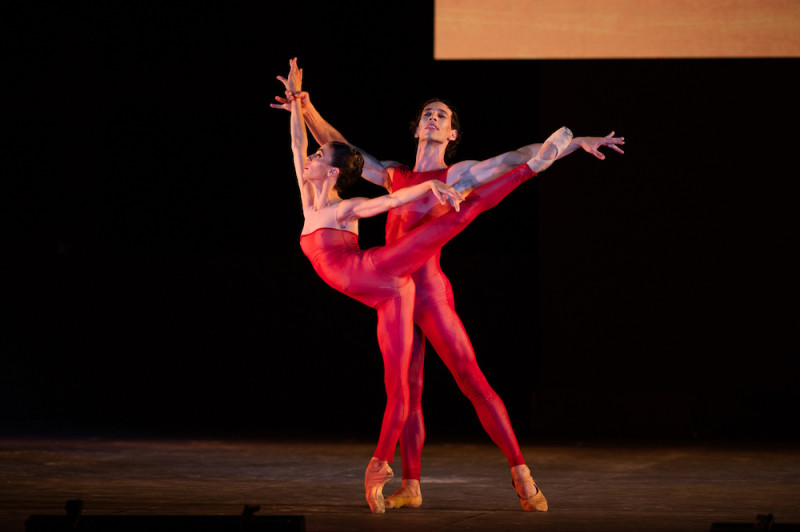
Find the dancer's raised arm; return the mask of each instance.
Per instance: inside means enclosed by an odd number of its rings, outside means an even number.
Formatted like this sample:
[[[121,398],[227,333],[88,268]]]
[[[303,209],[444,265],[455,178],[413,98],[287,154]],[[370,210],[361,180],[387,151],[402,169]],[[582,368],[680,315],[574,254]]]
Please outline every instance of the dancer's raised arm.
[[[399,162],[387,160],[383,162],[362,149],[348,142],[346,138],[326,120],[320,114],[311,102],[308,92],[290,89],[288,79],[281,76],[276,76],[292,94],[287,93],[285,97],[275,96],[276,103],[270,104],[271,108],[290,110],[290,104],[293,99],[301,99],[303,111],[303,117],[310,132],[319,145],[336,141],[351,145],[361,153],[364,160],[364,165],[362,173],[363,178],[392,192],[390,169],[400,166]]]
[[[296,58],[290,61],[290,70],[287,78],[279,77],[287,87],[285,104],[290,110],[290,130],[294,164],[301,196],[303,211],[306,217],[320,218],[318,214],[323,208],[338,204],[332,218],[329,215],[323,224],[352,222],[359,219],[378,215],[421,198],[431,192],[441,204],[449,202],[458,210],[463,196],[451,187],[438,181],[426,182],[375,198],[364,198],[360,197],[343,200],[336,194],[342,187],[338,182],[343,169],[328,164],[336,157],[335,152],[342,149],[349,152],[348,157],[361,157],[352,148],[339,141],[326,142],[311,157],[307,156],[308,144],[303,108],[304,98],[294,96],[299,95],[302,82],[302,69],[298,68]],[[349,172],[361,170],[362,162],[354,159],[352,163],[347,165]]]
[[[300,99],[303,107],[303,117],[309,130],[316,141],[321,145],[330,142],[336,141],[351,145],[363,155],[364,165],[362,173],[363,178],[386,189],[391,192],[391,174],[389,169],[401,166],[399,162],[387,160],[383,162],[362,149],[350,143],[343,135],[321,116],[311,102],[308,92],[301,91],[293,94],[288,94],[284,97],[276,96],[277,104],[270,104],[272,108],[289,110],[289,104],[292,99]],[[279,75],[278,79],[284,81]]]
[[[314,195],[310,185],[304,178],[304,171],[307,159],[308,141],[302,110],[302,105],[299,99],[293,99],[287,103],[291,114],[290,122],[291,144],[296,175],[301,196],[301,202],[304,213],[308,207],[313,205]],[[297,68],[296,58],[290,61],[289,78],[286,83],[288,95],[295,89],[299,90],[302,82],[302,69]]]

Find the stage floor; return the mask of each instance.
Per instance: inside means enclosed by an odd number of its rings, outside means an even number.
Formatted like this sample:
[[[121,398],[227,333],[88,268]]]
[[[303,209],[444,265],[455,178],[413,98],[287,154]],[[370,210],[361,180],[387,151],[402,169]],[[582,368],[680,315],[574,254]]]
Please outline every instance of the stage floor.
[[[523,445],[523,451],[550,505],[550,512],[538,514],[523,513],[511,486],[508,467],[499,451],[489,443],[439,442],[427,444],[423,457],[423,507],[389,510],[383,515],[371,515],[363,496],[363,474],[374,447],[366,442],[342,441],[206,440],[202,439],[0,438],[0,530],[22,532],[29,515],[63,515],[66,500],[82,499],[84,516],[240,516],[245,505],[261,507],[255,516],[304,516],[307,531],[451,531],[525,530],[558,531],[708,531],[713,523],[754,523],[758,514],[773,514],[776,525],[800,524],[800,449],[794,444],[758,443],[633,443],[569,442]],[[400,485],[399,452],[394,476],[384,493],[389,494]]]

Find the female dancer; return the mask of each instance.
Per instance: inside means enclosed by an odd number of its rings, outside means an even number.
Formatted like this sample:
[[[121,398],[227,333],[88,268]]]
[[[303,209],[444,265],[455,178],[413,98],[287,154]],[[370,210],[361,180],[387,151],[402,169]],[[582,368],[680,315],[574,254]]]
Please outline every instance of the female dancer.
[[[378,313],[378,339],[384,362],[384,377],[387,399],[378,445],[365,474],[365,489],[367,502],[374,513],[384,513],[383,486],[394,476],[389,465],[409,411],[409,369],[413,337],[414,286],[411,274],[418,269],[448,241],[458,234],[479,214],[495,205],[513,188],[548,167],[571,140],[571,133],[564,127],[546,141],[535,157],[492,182],[475,190],[467,201],[459,192],[437,180],[428,181],[374,199],[360,198],[343,199],[338,195],[361,176],[363,157],[349,145],[336,142],[326,143],[310,156],[306,157],[308,144],[301,99],[293,97],[300,89],[302,75],[295,58],[291,63],[289,77],[286,81],[293,154],[304,215],[304,224],[300,239],[301,248],[319,275],[327,284],[353,298],[375,308]],[[451,201],[455,209],[410,231],[387,246],[361,250],[358,245],[358,219],[377,215],[431,194],[442,204]],[[518,495],[531,505],[546,509],[548,503],[529,475],[515,484]]]

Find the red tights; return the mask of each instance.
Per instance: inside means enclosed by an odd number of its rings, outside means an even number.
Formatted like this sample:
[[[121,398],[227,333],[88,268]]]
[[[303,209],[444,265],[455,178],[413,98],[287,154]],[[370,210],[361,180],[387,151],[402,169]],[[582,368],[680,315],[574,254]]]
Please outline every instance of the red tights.
[[[420,478],[420,457],[424,434],[421,404],[422,376],[424,337],[414,332],[413,321],[417,322],[455,378],[461,390],[472,402],[484,427],[512,465],[523,464],[522,455],[503,403],[489,385],[477,364],[471,343],[452,305],[452,291],[447,298],[432,298],[419,290],[427,285],[416,283],[416,306],[414,297],[397,297],[383,302],[378,308],[378,339],[384,361],[384,377],[387,399],[379,440],[374,456],[381,460],[392,461],[400,434],[404,478]],[[535,175],[526,165],[522,165],[494,181],[473,191],[462,204],[460,212],[452,211],[421,225],[390,244],[376,250],[374,256],[376,267],[381,270],[406,268],[409,256],[427,252],[428,259],[438,261],[436,250],[466,227],[477,215],[494,206],[521,183]],[[449,286],[442,274],[443,281]]]
[[[460,389],[473,405],[483,427],[507,459],[511,467],[525,463],[504,404],[499,396],[491,387],[477,364],[474,350],[464,327],[453,306],[446,301],[426,299],[417,303],[415,310],[415,321],[419,328],[414,330],[413,348],[409,366],[409,414],[401,435],[400,444],[403,467],[403,478],[421,480],[421,454],[425,436],[425,432],[421,401],[423,382],[424,350],[426,337],[453,376]],[[417,285],[417,295],[419,298],[419,285]]]

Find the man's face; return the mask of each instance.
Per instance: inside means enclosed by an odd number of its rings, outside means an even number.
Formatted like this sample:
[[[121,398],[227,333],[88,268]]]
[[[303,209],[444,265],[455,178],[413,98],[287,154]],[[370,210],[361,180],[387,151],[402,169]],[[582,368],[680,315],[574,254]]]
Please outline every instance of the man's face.
[[[455,140],[458,132],[452,129],[451,124],[451,119],[452,113],[449,107],[445,104],[441,102],[434,102],[427,105],[423,110],[416,132],[415,137],[422,141],[439,142],[444,142]]]

